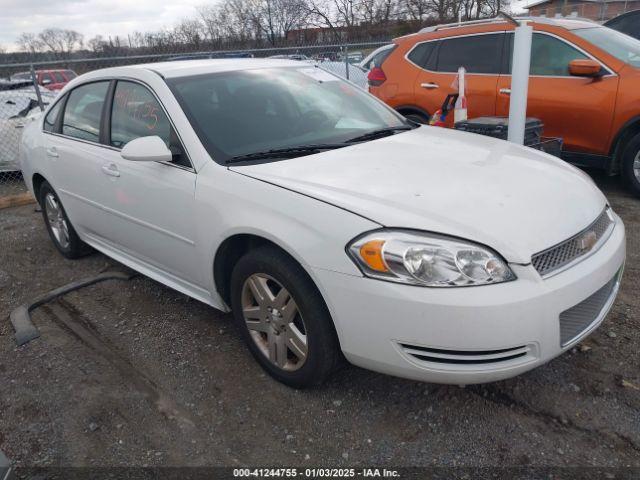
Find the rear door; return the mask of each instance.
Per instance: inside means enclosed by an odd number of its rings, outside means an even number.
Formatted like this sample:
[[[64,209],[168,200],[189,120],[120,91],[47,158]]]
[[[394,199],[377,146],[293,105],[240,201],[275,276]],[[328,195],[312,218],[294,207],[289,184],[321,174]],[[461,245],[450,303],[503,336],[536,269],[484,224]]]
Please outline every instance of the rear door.
[[[105,148],[100,143],[100,133],[103,108],[109,86],[109,81],[99,81],[81,85],[70,91],[54,108],[63,110],[53,125],[52,109],[44,123],[45,152],[52,178],[52,185],[58,194],[74,226],[81,232],[92,232],[108,228],[106,215],[103,208],[104,196],[104,189],[107,184],[101,169],[102,163],[101,159]]]
[[[619,77],[603,65],[603,76],[597,79],[572,76],[569,73],[569,64],[571,60],[593,58],[587,53],[565,40],[548,32],[534,32],[533,36],[528,96],[527,115],[541,119],[544,124],[544,135],[548,137],[563,137],[564,149],[568,151],[607,154],[609,136],[612,123]],[[504,74],[500,77],[497,88],[496,114],[508,117],[511,80],[511,54],[514,34],[509,33],[506,40]]]
[[[466,68],[466,92],[469,118],[495,114],[496,89],[501,63],[501,58],[503,46],[504,32],[487,33],[447,38],[416,45],[407,57],[423,69],[418,76],[415,88],[415,96],[419,106],[432,114],[441,107],[448,94],[457,92],[454,82],[457,77],[458,68],[462,66]],[[453,124],[453,114],[447,120],[449,126]]]

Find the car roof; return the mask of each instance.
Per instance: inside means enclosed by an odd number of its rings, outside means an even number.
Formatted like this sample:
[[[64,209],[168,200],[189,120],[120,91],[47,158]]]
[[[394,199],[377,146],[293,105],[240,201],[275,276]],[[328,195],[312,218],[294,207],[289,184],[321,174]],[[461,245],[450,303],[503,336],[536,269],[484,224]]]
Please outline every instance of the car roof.
[[[176,78],[213,73],[248,70],[265,68],[288,67],[301,67],[300,61],[284,59],[227,58],[225,59],[202,59],[164,62],[143,64],[119,67],[108,68],[92,72],[82,77],[95,79],[126,74],[136,70],[145,70],[154,72],[165,78]]]
[[[498,17],[495,18],[436,25],[424,28],[418,32],[405,36],[393,40],[397,41],[437,32],[439,35],[444,37],[469,33],[478,33],[482,31],[495,31],[497,27],[507,27],[512,30],[514,26],[510,19]],[[590,20],[578,18],[574,19],[562,18],[530,17],[516,17],[515,20],[520,21],[526,21],[533,25],[546,25],[571,30],[599,27],[600,25]]]

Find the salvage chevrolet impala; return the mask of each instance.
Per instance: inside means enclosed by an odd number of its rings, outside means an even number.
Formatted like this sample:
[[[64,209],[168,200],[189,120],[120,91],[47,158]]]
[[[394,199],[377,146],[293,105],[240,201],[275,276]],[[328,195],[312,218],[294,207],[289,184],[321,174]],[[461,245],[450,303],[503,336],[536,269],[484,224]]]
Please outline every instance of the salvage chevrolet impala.
[[[486,382],[510,377],[539,366],[575,345],[601,323],[616,297],[625,257],[625,226],[587,175],[544,153],[486,137],[413,124],[364,91],[314,66],[286,60],[228,59],[161,63],[107,69],[86,74],[68,84],[40,120],[26,127],[22,140],[21,165],[26,182],[42,207],[44,222],[57,249],[68,258],[80,257],[91,247],[179,291],[232,314],[254,358],[275,378],[296,388],[322,383],[343,360],[375,371],[423,381],[460,384]]]

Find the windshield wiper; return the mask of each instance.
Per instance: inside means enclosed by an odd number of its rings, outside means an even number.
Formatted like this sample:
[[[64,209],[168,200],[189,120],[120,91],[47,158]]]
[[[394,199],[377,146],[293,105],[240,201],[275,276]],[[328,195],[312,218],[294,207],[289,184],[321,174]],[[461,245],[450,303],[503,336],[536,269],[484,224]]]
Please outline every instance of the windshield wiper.
[[[322,151],[340,148],[348,146],[348,143],[337,143],[335,144],[318,144],[302,145],[291,147],[267,150],[231,157],[224,162],[227,164],[232,164],[247,161],[274,158],[286,158],[295,157]]]
[[[389,127],[376,130],[367,133],[350,139],[345,142],[348,143],[354,143],[364,141],[371,140],[388,136],[392,135],[397,132],[411,130],[417,127],[409,125],[403,125],[401,126]]]

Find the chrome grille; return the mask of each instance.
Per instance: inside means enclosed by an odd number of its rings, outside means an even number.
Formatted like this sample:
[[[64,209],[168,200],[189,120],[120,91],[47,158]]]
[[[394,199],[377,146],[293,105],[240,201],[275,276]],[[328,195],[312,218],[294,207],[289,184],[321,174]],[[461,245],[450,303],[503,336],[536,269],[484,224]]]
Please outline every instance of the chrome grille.
[[[593,324],[601,319],[603,313],[611,304],[616,293],[619,282],[619,274],[618,274],[601,288],[583,301],[561,313],[559,318],[560,322],[560,332],[561,346],[564,346],[574,341]]]
[[[553,247],[532,256],[532,264],[541,276],[546,276],[558,270],[590,252],[595,251],[610,232],[613,225],[613,221],[609,214],[608,206],[592,224],[582,231],[565,241]],[[595,235],[595,244],[588,246],[583,245],[582,241],[585,235],[591,232]]]

